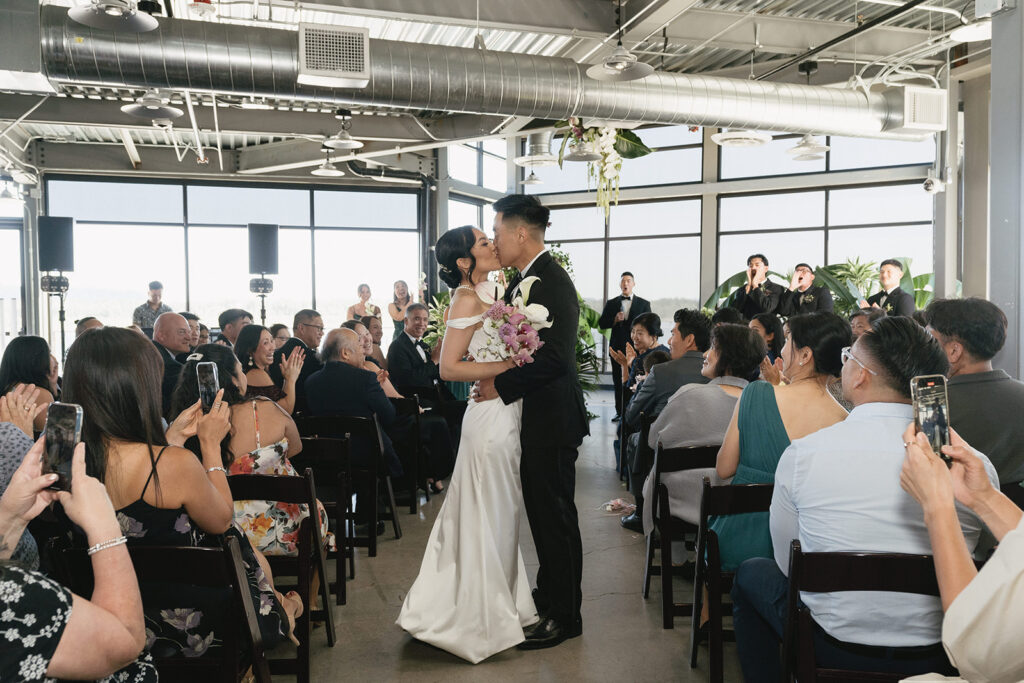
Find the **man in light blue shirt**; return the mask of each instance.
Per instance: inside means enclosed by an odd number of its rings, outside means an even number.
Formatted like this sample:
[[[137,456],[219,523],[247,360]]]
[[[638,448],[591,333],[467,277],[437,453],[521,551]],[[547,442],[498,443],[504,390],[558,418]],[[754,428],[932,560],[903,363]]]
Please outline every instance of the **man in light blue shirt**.
[[[904,458],[903,434],[914,415],[909,391],[912,376],[947,373],[949,365],[941,346],[910,318],[893,317],[880,320],[849,349],[843,349],[843,396],[855,406],[847,420],[793,442],[782,455],[777,469],[770,521],[775,559],[752,559],[738,568],[733,590],[735,632],[746,681],[779,680],[778,642],[785,622],[790,542],[799,538],[804,552],[865,552],[931,554],[931,546],[921,507],[900,487],[900,472]],[[802,593],[801,598],[815,620],[815,652],[820,665],[835,668],[913,674],[950,669],[941,646],[942,607],[938,597],[877,592]],[[958,516],[970,549],[974,549],[983,525],[973,513],[958,505]],[[993,484],[999,485],[993,465],[981,455]]]

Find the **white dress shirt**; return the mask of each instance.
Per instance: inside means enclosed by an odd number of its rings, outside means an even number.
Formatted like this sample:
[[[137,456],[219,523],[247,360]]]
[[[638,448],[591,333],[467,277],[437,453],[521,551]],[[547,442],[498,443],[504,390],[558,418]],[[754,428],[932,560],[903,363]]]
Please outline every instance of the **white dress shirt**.
[[[420,340],[405,332],[406,336],[410,339],[414,346],[424,363],[428,361],[425,351],[421,345],[419,344]]]
[[[795,441],[783,453],[777,468],[770,514],[770,526],[776,562],[784,574],[788,572],[791,540],[798,537],[804,552],[864,552],[932,554],[931,545],[920,505],[900,487],[900,474],[905,455],[902,434],[913,419],[912,405],[899,403],[870,403],[857,406],[844,421]],[[831,636],[845,642],[876,646],[910,647],[939,643],[943,614],[939,597],[881,592],[837,592],[833,593],[800,593],[816,622]],[[983,524],[975,514],[958,504],[957,512],[969,549],[974,552]],[[981,456],[990,479],[998,488],[998,479],[993,465]]]
[[[548,251],[548,248],[543,248],[527,265],[521,272],[522,277],[527,277],[529,271],[540,256]]]
[[[628,319],[631,308],[633,301],[632,296],[628,297],[623,297],[621,300],[621,310]]]

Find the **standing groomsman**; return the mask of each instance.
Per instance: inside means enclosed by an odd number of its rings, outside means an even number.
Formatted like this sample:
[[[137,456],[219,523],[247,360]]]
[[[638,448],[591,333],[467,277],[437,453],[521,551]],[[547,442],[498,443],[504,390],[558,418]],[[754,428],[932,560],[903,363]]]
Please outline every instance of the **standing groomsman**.
[[[761,313],[777,313],[785,289],[781,286],[768,280],[767,273],[769,265],[767,257],[762,254],[753,254],[747,258],[747,283],[739,288],[731,295],[729,305],[742,313],[744,317],[748,320]]]
[[[880,268],[880,278],[881,290],[861,303],[861,307],[881,308],[890,316],[912,316],[916,308],[914,295],[901,289],[900,285],[904,272],[902,263],[894,258],[882,261]]]
[[[609,349],[624,353],[630,338],[632,322],[638,315],[651,311],[650,302],[633,294],[635,279],[631,272],[627,271],[621,275],[620,286],[622,294],[608,300],[599,319],[599,328],[611,330]],[[612,421],[619,421],[623,409],[623,391],[620,372],[618,372],[618,365],[613,361],[612,379],[615,397],[616,415]]]
[[[830,290],[826,287],[813,285],[815,278],[814,272],[807,263],[799,263],[795,268],[788,291],[783,293],[778,312],[781,316],[788,316],[819,311],[833,312],[834,301]]]

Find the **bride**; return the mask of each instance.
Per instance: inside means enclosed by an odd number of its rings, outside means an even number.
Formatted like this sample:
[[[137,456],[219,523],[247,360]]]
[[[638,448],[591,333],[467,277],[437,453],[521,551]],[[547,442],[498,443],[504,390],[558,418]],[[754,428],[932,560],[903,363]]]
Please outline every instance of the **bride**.
[[[508,405],[497,399],[483,402],[470,402],[465,414],[458,457],[446,497],[433,526],[418,576],[405,599],[397,623],[414,637],[476,664],[525,640],[523,628],[539,621],[518,543],[522,494],[519,469],[521,450],[520,444],[521,400]],[[453,291],[439,369],[444,380],[473,381],[492,378],[515,366],[513,361],[479,362],[464,359],[487,344],[482,322],[491,304],[501,293],[496,284],[487,281],[488,272],[501,268],[493,244],[482,231],[466,226],[445,233],[434,247],[443,280]]]

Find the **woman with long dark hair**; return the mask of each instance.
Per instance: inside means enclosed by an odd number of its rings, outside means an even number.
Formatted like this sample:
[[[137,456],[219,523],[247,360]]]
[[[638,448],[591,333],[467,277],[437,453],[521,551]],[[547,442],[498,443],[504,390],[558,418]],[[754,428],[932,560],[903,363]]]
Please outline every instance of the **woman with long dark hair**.
[[[57,365],[51,354],[49,346],[45,339],[35,336],[20,336],[12,339],[7,345],[0,363],[0,394],[5,394],[15,389],[19,384],[30,385],[42,389],[37,398],[37,404],[50,404],[58,397],[57,374]],[[46,409],[36,415],[33,426],[36,431],[42,431],[45,424]]]
[[[372,294],[369,284],[363,283],[357,287],[357,294],[360,300],[348,308],[346,314],[346,320],[359,319],[364,316],[369,315],[380,316],[380,308],[369,302]]]
[[[260,325],[251,324],[242,328],[237,337],[234,349],[245,373],[247,383],[246,398],[265,397],[275,402],[290,415],[294,409],[297,378],[301,371],[305,353],[304,349],[298,346],[293,349],[290,355],[283,359],[280,365],[283,378],[283,386],[280,388],[275,385],[269,374],[269,369],[272,364],[275,350],[273,336],[268,329]]]
[[[785,338],[782,321],[775,313],[761,313],[754,316],[748,324],[749,328],[755,331],[765,342],[767,349],[767,359],[772,365],[780,357]]]
[[[406,310],[408,306],[413,300],[412,296],[407,284],[404,280],[398,280],[394,283],[393,300],[388,306],[388,312],[394,324],[393,340],[397,339],[403,332],[405,323]]]

